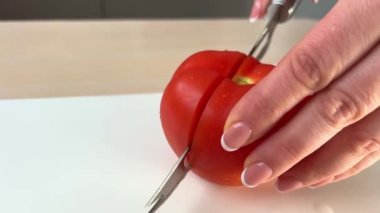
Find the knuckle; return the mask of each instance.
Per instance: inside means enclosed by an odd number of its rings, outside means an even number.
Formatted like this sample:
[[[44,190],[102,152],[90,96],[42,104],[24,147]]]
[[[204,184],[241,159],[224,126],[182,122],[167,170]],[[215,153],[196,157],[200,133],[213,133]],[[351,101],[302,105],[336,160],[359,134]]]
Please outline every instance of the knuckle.
[[[301,160],[299,148],[298,149],[295,145],[291,145],[291,143],[279,143],[279,144],[276,150],[278,150],[277,154],[278,153],[282,153],[281,154],[283,158],[284,162],[297,162],[300,160]]]
[[[351,154],[356,157],[361,157],[366,156],[372,153],[374,153],[380,151],[380,141],[378,138],[372,137],[372,135],[367,132],[358,132],[351,137],[352,139],[348,141]]]
[[[290,63],[291,67],[289,71],[293,78],[299,83],[307,89],[312,92],[316,91],[322,87],[327,84],[327,72],[322,72],[324,71],[323,66],[324,62],[320,54],[315,53],[317,48],[301,48],[295,51],[290,57]]]
[[[359,163],[359,164],[354,165],[349,171],[349,175],[351,176],[355,175],[359,173],[364,169],[362,164]]]
[[[334,178],[334,182],[343,180],[351,176],[351,170],[349,170],[345,172],[335,176]]]
[[[375,162],[379,160],[380,158],[380,149],[377,149],[379,150],[373,152],[368,155],[369,160],[373,162]]]
[[[228,121],[237,120],[243,120],[249,124],[249,126],[257,131],[260,131],[266,127],[263,123],[267,123],[274,122],[282,116],[283,109],[277,104],[278,99],[272,95],[271,95],[264,91],[264,92],[259,89],[253,91],[249,91],[248,95],[244,97],[244,104],[242,101],[238,102],[232,110],[230,114],[231,120]]]
[[[356,164],[350,169],[342,174],[341,174],[335,177],[340,180],[349,177],[353,176],[359,173],[370,166],[374,163],[379,160],[380,156],[380,151],[377,151],[370,154],[363,160]]]
[[[326,94],[322,94],[319,99],[316,103],[317,112],[324,122],[329,126],[333,128],[340,129],[357,120],[363,115],[364,108],[362,104],[354,97],[350,94],[339,89],[330,89]]]
[[[278,106],[279,105],[274,104],[276,99],[272,96],[266,93],[261,92],[257,92],[252,98],[252,100],[250,100],[251,105],[250,108],[255,110],[256,111],[260,112],[261,116],[265,118],[272,119],[280,117],[282,113]]]
[[[380,142],[378,138],[371,138],[369,139],[368,139],[366,144],[365,144],[364,148],[367,152],[368,154],[373,153],[378,153],[376,152],[380,151]]]

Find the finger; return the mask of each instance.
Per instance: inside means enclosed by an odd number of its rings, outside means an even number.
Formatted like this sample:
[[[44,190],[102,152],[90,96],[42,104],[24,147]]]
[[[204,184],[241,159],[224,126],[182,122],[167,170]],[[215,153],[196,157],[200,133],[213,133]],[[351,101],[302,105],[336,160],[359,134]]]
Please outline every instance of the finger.
[[[321,186],[333,181],[335,176],[352,168],[356,164],[374,152],[380,151],[380,107],[363,119],[354,124],[349,126],[344,129],[319,149],[293,167],[278,178],[276,186],[279,191],[289,191],[297,189],[292,187],[293,184],[291,180],[295,179],[301,182],[303,186],[309,186],[316,187]]]
[[[334,177],[329,177],[331,178],[328,178],[320,182],[310,185],[309,188],[313,189],[321,187],[326,185],[332,183],[332,182],[334,179]]]
[[[268,6],[269,6],[271,1],[269,0],[254,0],[251,11],[250,20],[250,22],[254,22],[263,17],[266,15]]]
[[[314,184],[309,187],[312,188],[312,189],[322,187],[329,184],[341,181],[348,178],[356,175],[367,168],[371,166],[375,163],[380,159],[380,152],[378,151],[372,153],[368,156],[359,162],[351,168],[348,170],[334,177],[332,177],[326,180],[319,183]]]
[[[319,91],[340,75],[350,67],[378,41],[380,36],[380,29],[378,25],[380,5],[380,1],[370,1],[374,3],[371,5],[362,1],[339,1],[329,14],[294,48],[290,52],[270,74],[248,92],[241,99],[232,110],[226,122],[225,126],[223,146],[231,148],[227,150],[235,150],[261,137],[270,130],[277,121],[287,112],[295,106],[306,97]],[[229,134],[234,135],[238,126],[243,126],[249,137],[242,137],[238,138],[228,137]],[[238,123],[242,125],[233,125]],[[377,11],[373,9],[377,7]]]
[[[365,169],[369,167],[375,163],[380,159],[380,152],[378,151],[376,152],[374,152],[364,159],[358,163],[353,167],[347,171],[334,177],[334,180],[331,182],[337,182],[343,180],[347,178],[355,175],[359,173]]]
[[[378,72],[380,69],[380,64],[378,60],[380,57],[380,43],[358,64],[351,69],[346,75],[342,76],[340,80],[335,82],[326,89],[318,94],[291,120],[284,126],[258,146],[247,158],[245,162],[246,168],[242,176],[243,182],[249,185],[257,185],[273,179],[282,174],[306,157],[319,148],[345,127],[361,119],[365,116],[380,106],[380,76]],[[303,187],[303,183],[298,180],[293,180],[298,184],[292,188]]]
[[[250,22],[254,22],[258,20],[259,19],[263,18],[267,13],[268,7],[270,6],[271,0],[254,0],[252,5],[250,17]],[[313,0],[313,1],[316,5],[318,2],[318,0]]]

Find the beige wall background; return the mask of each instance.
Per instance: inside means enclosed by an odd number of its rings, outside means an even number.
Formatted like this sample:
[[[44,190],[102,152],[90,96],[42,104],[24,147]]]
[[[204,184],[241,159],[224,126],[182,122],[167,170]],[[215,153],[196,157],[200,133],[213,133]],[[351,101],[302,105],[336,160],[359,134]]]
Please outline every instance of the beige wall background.
[[[19,19],[78,19],[121,18],[210,18],[222,17],[225,18],[248,17],[253,0],[158,0],[65,0],[0,0],[0,19],[6,20]],[[312,0],[304,0],[299,9],[297,16],[317,19],[321,17],[335,4],[336,0],[320,0],[318,5],[314,5]]]
[[[0,99],[52,97],[92,95],[107,95],[154,92],[161,92],[175,70],[184,59],[197,51],[210,49],[219,50],[236,50],[247,53],[264,27],[264,21],[252,24],[245,20],[144,20],[120,20],[118,21],[58,21],[0,22]],[[314,25],[316,21],[304,20],[293,20],[279,26],[267,55],[262,61],[269,63],[277,63],[296,42]]]

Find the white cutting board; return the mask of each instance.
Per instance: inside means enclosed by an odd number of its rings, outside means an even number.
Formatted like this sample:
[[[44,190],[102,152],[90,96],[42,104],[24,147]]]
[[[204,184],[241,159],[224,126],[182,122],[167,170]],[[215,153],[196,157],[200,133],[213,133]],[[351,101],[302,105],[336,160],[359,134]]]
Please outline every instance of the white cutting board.
[[[79,213],[95,213],[99,212],[126,213],[146,212],[145,204],[177,159],[164,139],[159,120],[159,108],[160,94],[103,97],[90,97],[18,100],[0,100],[0,213],[58,213],[62,212]],[[231,212],[288,213],[335,213],[380,212],[380,165],[377,164],[361,174],[346,181],[319,189],[306,189],[287,194],[276,193],[271,183],[255,189],[221,187],[207,182],[190,173],[164,205],[157,211],[164,213],[227,213]]]

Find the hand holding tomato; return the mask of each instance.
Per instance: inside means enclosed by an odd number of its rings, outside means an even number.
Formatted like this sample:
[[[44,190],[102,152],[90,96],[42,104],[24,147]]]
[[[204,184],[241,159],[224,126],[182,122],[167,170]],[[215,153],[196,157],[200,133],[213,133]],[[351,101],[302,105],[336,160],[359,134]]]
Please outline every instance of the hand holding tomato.
[[[242,181],[246,186],[253,187],[277,178],[277,189],[284,192],[295,190],[304,187],[318,187],[347,178],[358,173],[380,159],[380,29],[378,21],[380,17],[380,1],[373,0],[359,1],[340,0],[332,10],[279,64],[267,77],[245,94],[232,110],[226,122],[222,143],[226,150],[235,152],[257,143],[257,139],[266,135],[279,120],[301,102],[306,97],[314,95],[289,121],[258,144],[246,158]]]

